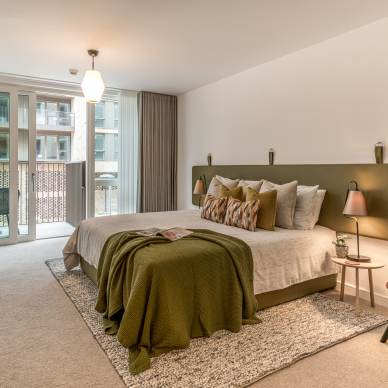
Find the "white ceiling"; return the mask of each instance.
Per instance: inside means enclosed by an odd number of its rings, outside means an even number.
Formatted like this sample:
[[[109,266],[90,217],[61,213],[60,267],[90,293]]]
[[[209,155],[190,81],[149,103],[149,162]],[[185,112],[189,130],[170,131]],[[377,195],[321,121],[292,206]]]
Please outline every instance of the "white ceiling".
[[[96,62],[96,67],[101,70],[107,86],[135,90],[147,90],[178,94],[282,56],[382,18],[388,16],[388,0],[167,0],[40,0],[0,0],[0,24],[1,28],[0,51],[0,72],[67,81],[80,82],[82,74],[91,64],[86,52],[89,47],[101,50]],[[80,76],[70,76],[67,70],[72,67],[80,69]]]

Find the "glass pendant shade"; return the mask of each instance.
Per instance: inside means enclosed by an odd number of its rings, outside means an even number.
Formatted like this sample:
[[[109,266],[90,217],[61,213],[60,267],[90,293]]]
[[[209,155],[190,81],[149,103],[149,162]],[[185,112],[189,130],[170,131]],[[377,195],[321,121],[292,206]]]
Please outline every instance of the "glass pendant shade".
[[[87,70],[85,74],[81,84],[82,90],[87,102],[94,103],[98,103],[101,99],[103,95],[105,87],[102,77],[99,71],[95,70]]]

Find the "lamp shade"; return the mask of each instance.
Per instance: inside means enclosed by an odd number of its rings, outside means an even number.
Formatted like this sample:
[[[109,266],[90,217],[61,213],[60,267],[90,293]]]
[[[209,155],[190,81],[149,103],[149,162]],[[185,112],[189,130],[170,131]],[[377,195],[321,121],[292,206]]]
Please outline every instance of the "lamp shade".
[[[206,193],[205,188],[204,181],[201,179],[197,179],[194,189],[193,194],[202,195],[204,195]]]
[[[103,95],[105,87],[102,77],[99,71],[95,70],[87,70],[81,84],[82,90],[87,101],[91,103],[98,103],[101,99]]]
[[[348,195],[343,212],[344,215],[353,216],[367,216],[367,211],[366,200],[364,195],[362,191],[356,190],[349,190]]]

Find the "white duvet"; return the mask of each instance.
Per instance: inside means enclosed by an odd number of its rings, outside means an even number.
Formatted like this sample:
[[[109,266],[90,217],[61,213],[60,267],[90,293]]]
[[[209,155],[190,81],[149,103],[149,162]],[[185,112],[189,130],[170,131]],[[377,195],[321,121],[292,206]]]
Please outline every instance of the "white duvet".
[[[186,228],[195,228],[208,229],[236,237],[246,242],[251,247],[254,263],[254,290],[255,294],[286,288],[291,285],[330,274],[336,273],[336,268],[329,258],[332,253],[332,242],[335,237],[335,232],[325,227],[317,226],[312,230],[304,231],[278,228],[274,231],[267,231],[260,229],[253,232],[205,220],[200,217],[199,210],[184,210],[168,212],[149,213],[93,218],[82,222],[70,238],[64,249],[65,264],[68,269],[78,265],[80,255],[90,264],[97,268],[101,251],[105,242],[111,234],[122,231],[157,227],[166,228],[178,226]]]

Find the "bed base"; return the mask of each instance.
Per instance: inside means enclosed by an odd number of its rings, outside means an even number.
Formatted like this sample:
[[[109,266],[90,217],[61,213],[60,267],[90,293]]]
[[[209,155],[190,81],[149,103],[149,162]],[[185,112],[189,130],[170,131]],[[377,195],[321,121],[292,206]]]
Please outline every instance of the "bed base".
[[[321,277],[293,285],[284,289],[272,291],[256,295],[259,304],[259,308],[262,309],[277,305],[306,296],[313,293],[330,289],[336,287],[337,279],[337,274],[332,274]],[[81,268],[86,275],[97,285],[97,270],[91,265],[81,258],[80,263]]]

